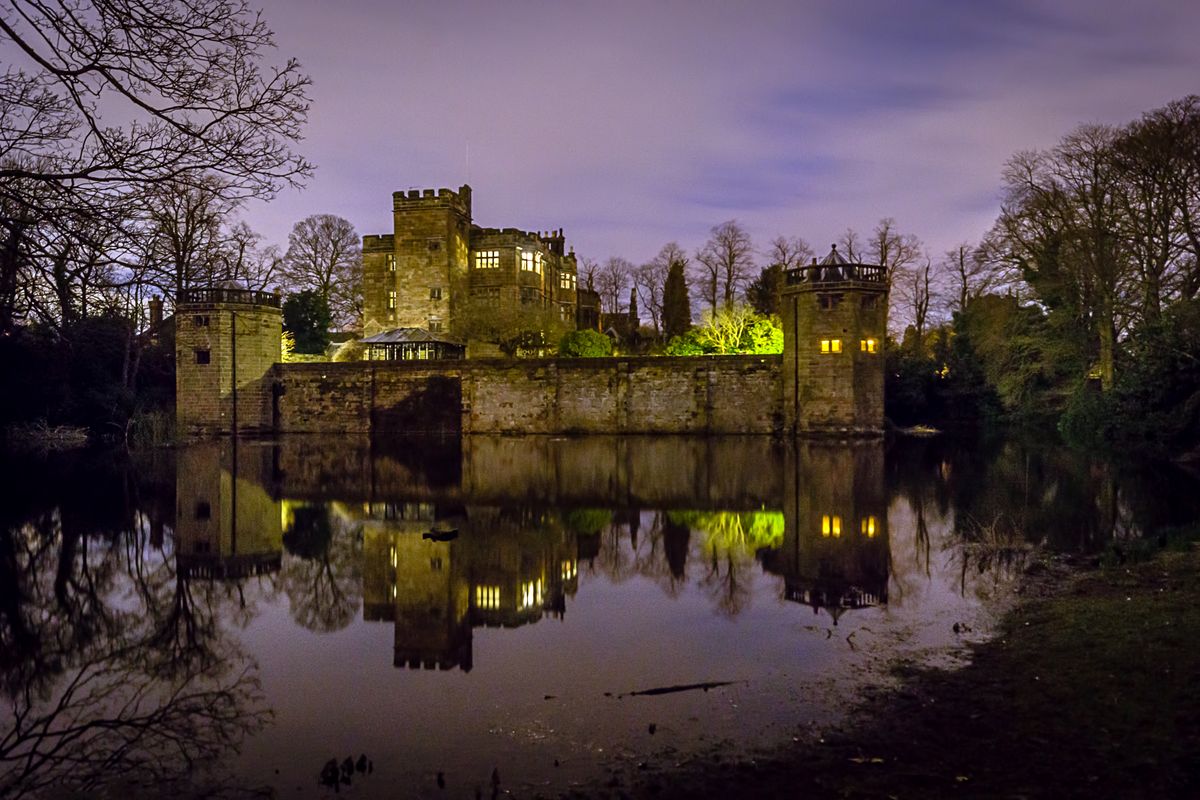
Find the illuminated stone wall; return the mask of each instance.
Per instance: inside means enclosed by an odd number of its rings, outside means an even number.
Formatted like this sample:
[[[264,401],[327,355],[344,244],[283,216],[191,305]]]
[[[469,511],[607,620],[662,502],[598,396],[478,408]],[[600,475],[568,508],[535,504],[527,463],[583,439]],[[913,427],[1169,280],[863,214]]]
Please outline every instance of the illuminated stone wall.
[[[778,356],[729,356],[723,357],[661,358],[559,359],[507,361],[473,361],[433,366],[401,362],[365,362],[341,364],[280,364],[274,373],[280,386],[278,431],[288,433],[374,432],[379,433],[449,430],[458,426],[466,433],[776,433],[783,428],[783,411],[780,404],[780,360]]]

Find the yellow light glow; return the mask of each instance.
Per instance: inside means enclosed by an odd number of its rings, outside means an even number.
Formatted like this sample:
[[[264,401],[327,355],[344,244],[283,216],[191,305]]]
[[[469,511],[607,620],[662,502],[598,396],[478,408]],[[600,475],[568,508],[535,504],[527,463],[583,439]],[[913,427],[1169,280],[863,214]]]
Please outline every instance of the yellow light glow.
[[[831,349],[833,353],[842,353],[842,343],[840,339],[833,339],[831,342]]]
[[[840,516],[832,516],[832,536],[836,538],[841,536],[841,521]]]
[[[873,516],[869,516],[861,520],[860,531],[869,538],[874,538],[876,531],[876,518]]]
[[[476,586],[476,606],[481,609],[492,610],[499,609],[500,605],[500,588],[497,586]]]
[[[391,567],[396,568],[398,563],[397,558],[397,552],[395,546],[390,547],[389,561],[390,560]]]
[[[562,561],[561,568],[561,572],[562,580],[567,581],[576,577],[577,571],[577,566],[576,562],[570,560]]]
[[[831,344],[830,340],[826,339],[822,339],[820,342],[820,351],[823,353],[829,353],[830,351]]]
[[[522,584],[522,595],[521,608],[526,609],[541,605],[543,584],[542,578],[534,581],[529,581]]]
[[[480,251],[476,253],[475,265],[477,269],[499,269],[499,251],[492,250],[490,251]]]
[[[873,353],[877,352],[877,340],[873,338],[869,338],[860,340],[860,348],[862,352]]]
[[[829,515],[822,515],[821,532],[822,536],[827,537],[831,535],[831,519]]]

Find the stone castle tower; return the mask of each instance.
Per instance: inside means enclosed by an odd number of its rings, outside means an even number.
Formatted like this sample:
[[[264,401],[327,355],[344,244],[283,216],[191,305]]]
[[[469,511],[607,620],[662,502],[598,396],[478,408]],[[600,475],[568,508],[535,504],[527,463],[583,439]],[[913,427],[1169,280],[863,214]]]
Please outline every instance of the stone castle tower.
[[[457,191],[445,188],[393,192],[393,233],[363,236],[363,332],[368,336],[395,329],[418,329],[438,336],[465,339],[473,323],[527,321],[549,314],[574,328],[577,314],[577,259],[567,247],[562,230],[529,232],[513,228],[483,228],[472,221],[472,187],[463,184]]]
[[[798,434],[875,435],[882,433],[884,416],[884,345],[886,333],[888,289],[884,267],[848,262],[835,247],[822,262],[786,271],[781,295],[784,336],[783,367],[783,399],[786,429]]]
[[[456,192],[449,189],[427,189],[393,193],[394,234],[364,236],[363,240],[364,322],[366,326],[384,329],[400,327],[420,328],[434,332],[448,331],[455,307],[465,300],[469,255],[471,220],[471,188],[465,184]]]
[[[175,319],[176,339],[176,423],[179,436],[186,438],[235,433],[240,435],[267,433],[273,430],[275,396],[269,374],[274,364],[281,360],[282,315],[279,296],[274,293],[227,288],[196,288],[182,291],[177,299]]]

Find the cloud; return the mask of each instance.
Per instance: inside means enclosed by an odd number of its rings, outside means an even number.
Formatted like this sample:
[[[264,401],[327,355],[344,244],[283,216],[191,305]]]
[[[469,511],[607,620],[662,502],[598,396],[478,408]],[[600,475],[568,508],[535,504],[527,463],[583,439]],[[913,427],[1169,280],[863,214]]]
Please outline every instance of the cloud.
[[[982,3],[930,0],[916,2],[604,3],[338,3],[271,0],[265,11],[283,54],[298,56],[316,80],[305,152],[320,168],[309,189],[248,210],[252,222],[281,244],[292,222],[317,211],[342,214],[364,234],[389,231],[392,190],[473,184],[479,223],[540,229],[563,226],[580,254],[648,259],[668,239],[696,248],[714,223],[738,217],[762,244],[777,234],[803,235],[815,243],[831,241],[849,225],[868,230],[881,216],[892,216],[938,251],[985,233],[998,209],[1001,165],[1016,150],[1048,146],[1081,122],[1121,123],[1196,88],[1200,57],[1190,41],[1200,21],[1200,7],[1171,1],[1129,4],[1106,0],[1053,4],[1019,0]]]

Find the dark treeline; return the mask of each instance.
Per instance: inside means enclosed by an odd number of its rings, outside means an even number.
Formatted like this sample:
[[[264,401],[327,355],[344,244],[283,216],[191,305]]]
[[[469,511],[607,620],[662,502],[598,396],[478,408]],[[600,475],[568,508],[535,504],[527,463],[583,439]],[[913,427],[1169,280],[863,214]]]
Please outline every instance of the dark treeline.
[[[1005,165],[1003,205],[999,219],[978,246],[960,245],[895,292],[910,314],[903,340],[892,352],[889,373],[889,413],[899,422],[995,416],[1055,422],[1073,441],[1104,442],[1177,454],[1194,450],[1200,441],[1200,307],[1200,98],[1189,95],[1122,127],[1084,125],[1064,137],[1052,150],[1016,153]]]

